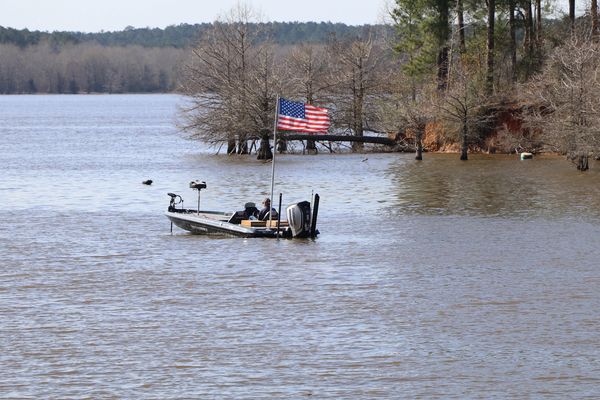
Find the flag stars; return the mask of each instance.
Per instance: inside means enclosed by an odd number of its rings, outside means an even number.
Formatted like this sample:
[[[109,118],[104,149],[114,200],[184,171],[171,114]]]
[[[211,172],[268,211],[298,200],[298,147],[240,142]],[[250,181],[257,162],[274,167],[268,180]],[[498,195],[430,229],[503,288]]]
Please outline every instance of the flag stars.
[[[295,102],[288,101],[284,99],[280,99],[280,114],[286,115],[295,118],[300,118],[305,119],[305,109],[303,103]]]

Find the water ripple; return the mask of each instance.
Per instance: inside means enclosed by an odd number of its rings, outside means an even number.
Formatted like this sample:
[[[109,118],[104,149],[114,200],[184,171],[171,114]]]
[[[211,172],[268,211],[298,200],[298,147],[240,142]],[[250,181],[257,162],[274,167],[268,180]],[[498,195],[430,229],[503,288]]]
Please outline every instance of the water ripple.
[[[0,186],[4,200],[0,208],[0,349],[0,397],[29,399],[172,398],[429,398],[598,397],[600,327],[596,313],[600,306],[598,260],[600,256],[599,173],[580,174],[558,157],[522,163],[508,156],[477,156],[460,164],[454,155],[427,155],[424,163],[415,163],[411,155],[372,154],[364,164],[364,155],[282,156],[278,165],[277,190],[284,193],[284,203],[310,198],[313,189],[321,194],[320,237],[314,241],[271,241],[193,236],[178,230],[172,235],[163,214],[170,190],[180,192],[192,207],[196,199],[187,187],[189,180],[203,178],[210,185],[201,202],[208,208],[235,210],[248,200],[258,201],[267,194],[271,168],[248,157],[222,157],[180,138],[171,123],[178,96],[1,96]],[[156,182],[148,188],[139,182],[151,178]]]

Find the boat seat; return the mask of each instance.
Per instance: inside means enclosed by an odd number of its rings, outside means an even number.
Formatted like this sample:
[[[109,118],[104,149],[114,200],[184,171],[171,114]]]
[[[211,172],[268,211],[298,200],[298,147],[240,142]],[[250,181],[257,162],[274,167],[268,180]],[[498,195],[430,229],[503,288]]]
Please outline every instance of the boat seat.
[[[237,211],[229,218],[227,222],[229,223],[236,224],[240,224],[243,219],[245,219],[245,216],[244,211]]]

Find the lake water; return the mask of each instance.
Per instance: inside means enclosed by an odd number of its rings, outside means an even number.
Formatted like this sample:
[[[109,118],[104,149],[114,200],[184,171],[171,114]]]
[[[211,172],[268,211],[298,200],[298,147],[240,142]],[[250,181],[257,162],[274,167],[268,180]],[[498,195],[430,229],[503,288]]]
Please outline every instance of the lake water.
[[[460,162],[457,155],[426,155],[422,163],[409,154],[282,155],[277,162],[276,193],[283,192],[285,203],[309,199],[313,190],[321,195],[319,226],[321,234],[315,241],[196,237],[171,226],[163,214],[168,204],[167,192],[181,193],[188,207],[195,207],[195,194],[187,186],[192,179],[206,180],[208,187],[202,196],[203,208],[236,211],[246,201],[259,202],[269,191],[271,167],[248,156],[220,156],[196,142],[183,139],[176,129],[177,107],[183,99],[170,95],[1,96],[0,106],[0,398],[58,399],[141,398],[331,398],[599,398],[600,390],[600,164],[582,174],[562,158],[541,158],[520,162],[516,156],[472,156],[468,162]],[[154,179],[152,187],[140,184],[144,179]]]

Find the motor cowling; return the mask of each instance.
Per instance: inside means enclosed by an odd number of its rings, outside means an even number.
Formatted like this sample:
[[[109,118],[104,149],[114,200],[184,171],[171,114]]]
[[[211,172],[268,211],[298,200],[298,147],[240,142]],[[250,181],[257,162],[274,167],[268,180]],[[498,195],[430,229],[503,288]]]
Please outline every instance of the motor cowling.
[[[287,207],[286,212],[290,229],[294,238],[299,237],[307,237],[310,235],[311,213],[311,206],[309,201],[303,201]]]

